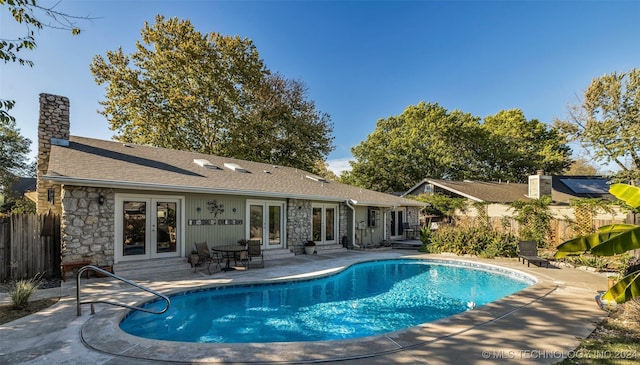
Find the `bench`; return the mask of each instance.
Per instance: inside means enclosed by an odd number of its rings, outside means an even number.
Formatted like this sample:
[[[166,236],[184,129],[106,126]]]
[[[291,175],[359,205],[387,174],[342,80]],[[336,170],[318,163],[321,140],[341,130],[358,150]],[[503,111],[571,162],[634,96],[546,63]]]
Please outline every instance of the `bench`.
[[[72,270],[76,273],[76,270],[88,265],[91,265],[91,261],[76,261],[74,262],[65,262],[61,263],[61,272],[62,280],[66,282],[66,272]],[[89,278],[89,271],[86,271],[87,279]]]

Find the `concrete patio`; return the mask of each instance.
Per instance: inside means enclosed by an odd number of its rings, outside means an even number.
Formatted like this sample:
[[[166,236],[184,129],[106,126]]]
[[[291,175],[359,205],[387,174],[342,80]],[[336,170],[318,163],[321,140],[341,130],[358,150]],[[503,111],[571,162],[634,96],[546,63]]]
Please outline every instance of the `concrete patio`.
[[[256,344],[192,344],[152,341],[127,335],[117,328],[117,321],[128,310],[100,304],[96,306],[96,314],[92,316],[88,305],[83,306],[82,316],[76,316],[75,280],[66,281],[61,288],[40,290],[36,296],[61,296],[59,303],[36,314],[0,326],[0,364],[143,364],[176,363],[311,363],[376,364],[485,364],[501,362],[517,363],[553,364],[573,354],[581,339],[589,335],[606,314],[595,305],[594,296],[607,285],[605,276],[572,268],[526,266],[514,259],[496,259],[462,258],[446,255],[422,255],[413,250],[384,250],[349,251],[312,255],[300,255],[287,259],[266,261],[266,267],[208,274],[203,270],[175,275],[155,274],[153,280],[140,278],[137,282],[165,294],[197,287],[234,283],[246,283],[325,274],[360,261],[404,257],[417,257],[471,261],[518,270],[537,277],[538,283],[522,291],[498,301],[452,317],[385,335],[353,340],[315,342]],[[101,298],[133,304],[142,301],[147,295],[109,278],[82,280],[83,300]],[[8,302],[7,294],[0,294],[0,301]]]

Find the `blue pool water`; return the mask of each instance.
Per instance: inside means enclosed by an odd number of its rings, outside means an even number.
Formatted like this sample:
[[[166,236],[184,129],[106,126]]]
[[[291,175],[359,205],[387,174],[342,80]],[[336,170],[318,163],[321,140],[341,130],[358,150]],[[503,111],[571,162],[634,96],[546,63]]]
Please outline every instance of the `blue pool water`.
[[[531,279],[510,274],[506,271],[487,270],[467,265],[444,264],[428,260],[397,259],[360,263],[334,275],[316,279],[283,283],[223,287],[190,292],[172,296],[170,309],[160,316],[141,312],[131,312],[121,323],[121,329],[130,334],[147,338],[174,341],[209,343],[239,343],[337,340],[369,336],[392,332],[439,319],[477,307],[518,291],[532,284]],[[147,307],[162,308],[165,302],[150,302]]]

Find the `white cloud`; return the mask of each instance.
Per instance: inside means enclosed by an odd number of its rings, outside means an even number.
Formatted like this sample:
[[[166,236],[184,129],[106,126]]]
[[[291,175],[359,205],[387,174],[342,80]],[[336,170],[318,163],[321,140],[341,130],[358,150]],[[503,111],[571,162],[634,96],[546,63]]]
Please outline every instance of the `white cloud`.
[[[349,162],[352,158],[340,158],[342,159],[338,159],[328,160],[326,161],[328,165],[328,169],[334,173],[339,176],[341,175],[343,171],[350,171],[351,169]]]

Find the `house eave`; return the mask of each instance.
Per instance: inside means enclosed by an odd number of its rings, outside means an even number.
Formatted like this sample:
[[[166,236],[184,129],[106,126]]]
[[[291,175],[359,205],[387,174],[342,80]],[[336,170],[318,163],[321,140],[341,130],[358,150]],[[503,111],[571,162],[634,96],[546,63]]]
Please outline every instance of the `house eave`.
[[[251,190],[225,189],[206,187],[180,186],[164,184],[133,182],[113,180],[109,180],[87,179],[54,175],[44,175],[42,178],[58,184],[69,185],[99,187],[100,188],[127,189],[137,190],[187,193],[196,193],[215,194],[245,196],[252,196],[270,198],[289,198],[322,201],[343,202],[348,200],[355,205],[364,205],[384,207],[390,207],[396,204],[371,201],[364,202],[340,197],[335,197],[320,195],[313,195],[290,193],[286,193]],[[398,206],[407,204],[397,203]]]

